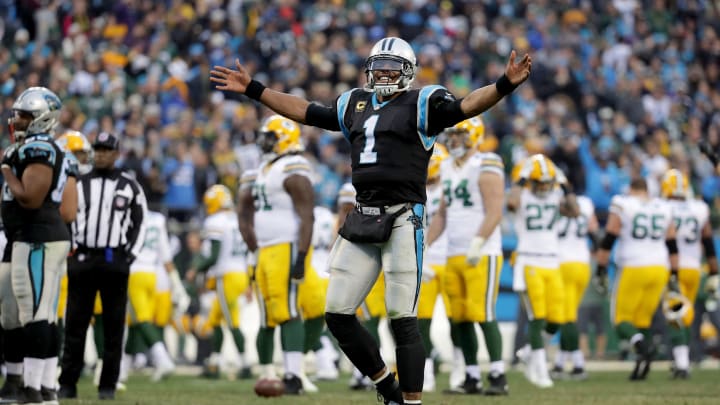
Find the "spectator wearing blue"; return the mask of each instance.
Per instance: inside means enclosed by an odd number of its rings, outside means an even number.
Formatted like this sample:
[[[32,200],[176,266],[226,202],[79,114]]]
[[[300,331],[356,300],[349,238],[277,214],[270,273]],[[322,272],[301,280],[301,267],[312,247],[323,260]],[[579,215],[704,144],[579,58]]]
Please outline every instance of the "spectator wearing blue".
[[[162,171],[163,177],[167,179],[167,191],[164,198],[164,202],[168,210],[168,215],[175,218],[181,222],[185,222],[191,218],[197,206],[197,199],[195,183],[195,170],[193,162],[186,143],[183,140],[174,144],[174,156],[168,158],[165,162]]]
[[[598,141],[596,146],[597,152],[595,157],[591,151],[590,142],[589,138],[584,138],[581,142],[578,151],[580,158],[585,169],[586,182],[586,195],[591,198],[596,208],[596,216],[603,227],[607,218],[610,201],[614,195],[619,194],[623,188],[628,182],[627,178],[612,159],[614,146],[612,141],[607,138],[602,138]]]

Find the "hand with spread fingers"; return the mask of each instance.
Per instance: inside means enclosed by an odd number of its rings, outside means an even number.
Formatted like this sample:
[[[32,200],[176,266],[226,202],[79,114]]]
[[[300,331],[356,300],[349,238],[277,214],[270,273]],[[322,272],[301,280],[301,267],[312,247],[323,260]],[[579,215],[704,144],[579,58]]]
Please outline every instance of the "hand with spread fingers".
[[[517,86],[523,82],[529,77],[532,67],[532,59],[529,54],[525,54],[521,60],[517,64],[516,62],[517,54],[515,50],[512,50],[505,71],[505,75],[514,86]]]
[[[251,77],[249,73],[237,58],[235,62],[237,70],[232,69],[222,66],[214,66],[210,73],[210,81],[216,83],[216,89],[220,90],[233,91],[241,93],[245,93],[246,90],[251,81]]]

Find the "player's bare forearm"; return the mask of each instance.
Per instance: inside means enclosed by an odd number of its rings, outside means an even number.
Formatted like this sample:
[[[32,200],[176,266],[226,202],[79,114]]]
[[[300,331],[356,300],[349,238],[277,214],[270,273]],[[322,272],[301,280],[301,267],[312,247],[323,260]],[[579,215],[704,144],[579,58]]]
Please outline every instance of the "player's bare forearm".
[[[298,175],[292,175],[285,180],[284,185],[291,197],[294,209],[300,220],[298,235],[298,251],[303,252],[307,252],[311,244],[314,218],[314,193],[312,185],[310,181],[306,176]]]
[[[491,172],[483,172],[480,176],[479,183],[479,187],[485,209],[485,216],[476,235],[485,239],[489,238],[500,222],[502,217],[504,197],[504,176]]]
[[[494,83],[473,91],[462,100],[461,104],[461,108],[466,117],[473,117],[489,109],[502,99],[503,96],[498,92],[495,84]]]
[[[607,249],[601,248],[597,250],[596,257],[596,261],[598,265],[607,266],[609,262],[609,257],[610,253]]]
[[[258,248],[256,236],[254,229],[254,202],[249,186],[246,190],[242,190],[239,197],[238,212],[238,223],[240,232],[250,251],[254,251]]]
[[[64,190],[59,210],[61,217],[64,223],[69,224],[75,220],[77,212],[78,202],[77,190],[75,177],[69,177]]]
[[[718,274],[718,261],[716,257],[709,257],[711,258],[707,258],[708,270],[708,274],[713,275]]]
[[[273,90],[267,87],[262,94],[260,101],[265,105],[277,113],[297,122],[305,123],[307,109],[310,103],[306,100],[291,94],[284,93]]]
[[[8,166],[3,165],[2,170],[3,175],[13,196],[23,208],[30,209],[38,209],[42,204],[51,186],[52,173],[52,169],[48,166],[41,164],[32,164],[27,167],[23,173],[22,181],[19,179]]]
[[[508,210],[512,212],[516,211],[520,204],[520,196],[522,191],[522,187],[516,184],[514,184],[511,188],[508,198],[507,202],[507,206]]]

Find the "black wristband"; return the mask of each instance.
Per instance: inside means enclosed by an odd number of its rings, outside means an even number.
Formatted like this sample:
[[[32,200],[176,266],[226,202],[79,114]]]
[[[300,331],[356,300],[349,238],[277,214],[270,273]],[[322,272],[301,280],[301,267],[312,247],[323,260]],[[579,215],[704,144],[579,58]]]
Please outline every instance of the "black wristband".
[[[244,93],[247,97],[257,101],[260,101],[261,96],[264,91],[266,87],[261,83],[255,80],[251,80],[251,82],[247,85],[245,93]]]
[[[666,240],[666,244],[668,251],[669,254],[678,254],[678,247],[676,239],[669,239],[671,240]]]
[[[617,237],[618,236],[611,233],[606,233],[600,243],[600,248],[601,248],[608,251],[612,250],[613,245]]]
[[[495,84],[498,92],[501,96],[505,96],[513,92],[519,85],[512,84],[508,77],[504,74],[497,80]]]

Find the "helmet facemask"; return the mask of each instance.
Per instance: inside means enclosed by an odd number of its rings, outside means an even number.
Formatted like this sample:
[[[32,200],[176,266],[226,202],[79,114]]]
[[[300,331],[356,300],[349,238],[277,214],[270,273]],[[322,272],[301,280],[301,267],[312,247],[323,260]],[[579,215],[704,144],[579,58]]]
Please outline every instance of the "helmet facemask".
[[[555,185],[555,181],[553,180],[544,181],[530,180],[530,186],[531,192],[535,195],[540,198],[544,198],[548,196],[552,191]]]
[[[451,127],[444,131],[447,137],[447,146],[449,154],[453,159],[460,159],[465,156],[468,151],[471,147],[469,144],[469,133],[466,129]]]
[[[370,91],[374,91],[378,96],[387,97],[399,92],[407,90],[414,78],[415,70],[414,66],[408,61],[402,57],[384,54],[372,56],[366,62],[367,87]],[[400,73],[398,79],[392,83],[380,83],[376,82],[375,72],[388,71]]]
[[[275,153],[274,149],[278,142],[278,138],[275,131],[260,131],[257,140],[257,144],[260,148],[262,152],[266,155]]]

